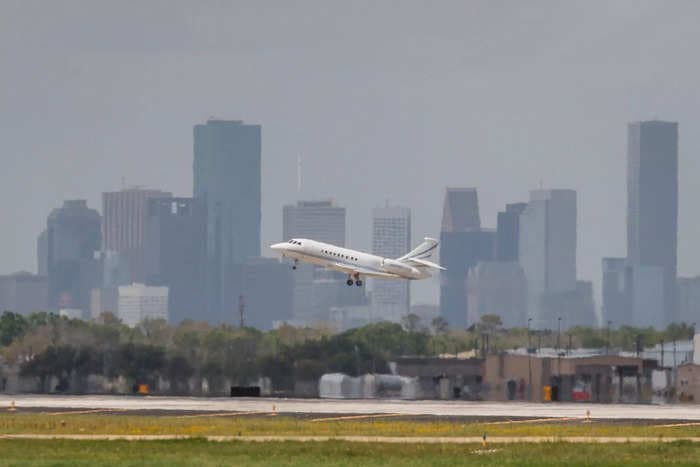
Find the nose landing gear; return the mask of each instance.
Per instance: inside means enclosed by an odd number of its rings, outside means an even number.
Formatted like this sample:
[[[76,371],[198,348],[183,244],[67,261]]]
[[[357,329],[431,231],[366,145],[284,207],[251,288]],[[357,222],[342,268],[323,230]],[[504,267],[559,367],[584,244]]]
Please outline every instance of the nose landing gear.
[[[295,259],[293,265],[292,264],[292,269],[295,270],[297,269],[298,261],[298,259]]]

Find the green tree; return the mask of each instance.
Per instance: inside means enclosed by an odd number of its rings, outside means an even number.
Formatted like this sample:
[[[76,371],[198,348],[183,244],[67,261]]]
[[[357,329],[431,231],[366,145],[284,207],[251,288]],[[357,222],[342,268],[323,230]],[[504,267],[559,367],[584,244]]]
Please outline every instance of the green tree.
[[[8,346],[17,338],[22,336],[29,329],[29,323],[21,314],[5,311],[0,317],[0,345],[4,346]]]

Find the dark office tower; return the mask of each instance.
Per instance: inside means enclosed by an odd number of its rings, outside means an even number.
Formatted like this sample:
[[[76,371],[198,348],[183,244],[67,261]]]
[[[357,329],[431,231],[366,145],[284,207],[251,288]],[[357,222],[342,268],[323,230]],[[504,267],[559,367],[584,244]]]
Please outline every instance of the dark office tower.
[[[627,181],[628,195],[627,218],[627,237],[628,259],[631,266],[649,266],[663,268],[663,279],[664,311],[659,323],[669,323],[677,319],[677,287],[676,283],[677,265],[678,187],[678,126],[676,122],[646,121],[631,123],[628,127]]]
[[[48,276],[48,267],[47,263],[48,259],[48,234],[47,230],[43,230],[37,239],[37,267],[38,275],[46,277]]]
[[[102,194],[103,204],[103,217],[102,244],[104,250],[117,252],[124,257],[130,266],[130,282],[136,282],[143,283],[146,278],[144,260],[145,256],[144,247],[148,206],[148,200],[154,198],[167,198],[173,196],[166,191],[135,188],[115,192],[107,192]]]
[[[79,309],[84,312],[89,309],[89,298],[90,290],[99,283],[100,279],[95,262],[95,252],[100,250],[101,230],[101,218],[96,210],[88,208],[85,200],[70,200],[64,202],[63,206],[52,211],[47,219],[46,240],[47,257],[46,262],[49,287],[49,308],[53,310],[64,308]]]
[[[617,326],[626,325],[634,325],[634,320],[632,316],[628,316],[627,299],[626,295],[627,291],[626,280],[627,263],[625,258],[602,258],[602,317],[604,322],[611,321]]]
[[[208,120],[206,124],[194,126],[194,197],[204,200],[207,208],[207,282],[209,306],[212,311],[223,312],[223,301],[226,294],[223,285],[231,282],[226,276],[234,264],[244,264],[250,257],[260,257],[261,190],[261,125],[249,125],[239,121]]]
[[[496,257],[497,261],[517,262],[519,259],[519,232],[520,216],[527,206],[527,203],[506,204],[506,210],[498,213],[497,222]]]
[[[251,258],[246,263],[233,266],[231,276],[232,282],[227,289],[229,294],[228,302],[230,311],[223,321],[239,325],[242,319],[245,326],[265,330],[272,329],[276,323],[287,322],[292,318],[293,290],[293,272],[289,266],[274,258]]]
[[[451,188],[447,187],[443,208],[442,226],[441,232],[462,232],[469,231],[480,228],[480,219],[478,203],[478,198],[476,188]]]
[[[493,259],[495,239],[495,232],[482,230],[480,226],[477,192],[475,188],[448,188],[445,197],[443,211],[440,252],[440,262],[447,270],[441,272],[440,308],[443,317],[455,328],[462,328],[467,325],[467,277],[469,269],[475,266],[479,261],[488,261]]]
[[[169,322],[176,324],[186,319],[215,322],[217,317],[208,316],[205,304],[206,222],[206,209],[202,200],[190,198],[152,198],[148,203],[145,245],[146,265],[146,285],[169,286],[168,301]]]

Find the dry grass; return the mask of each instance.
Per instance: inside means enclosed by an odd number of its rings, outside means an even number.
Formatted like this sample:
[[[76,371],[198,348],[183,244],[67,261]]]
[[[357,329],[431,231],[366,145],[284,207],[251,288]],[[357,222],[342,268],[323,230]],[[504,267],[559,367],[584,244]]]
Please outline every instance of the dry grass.
[[[627,437],[700,437],[700,425],[668,427],[635,424],[574,420],[560,422],[497,424],[434,419],[401,420],[401,417],[340,420],[321,422],[315,422],[297,417],[256,415],[193,417],[130,415],[121,413],[50,414],[26,412],[0,413],[0,434],[103,434],[126,435],[152,435],[169,434],[195,436],[218,435],[320,435],[324,436],[347,435],[376,436],[480,436],[485,433],[489,436],[584,436]]]

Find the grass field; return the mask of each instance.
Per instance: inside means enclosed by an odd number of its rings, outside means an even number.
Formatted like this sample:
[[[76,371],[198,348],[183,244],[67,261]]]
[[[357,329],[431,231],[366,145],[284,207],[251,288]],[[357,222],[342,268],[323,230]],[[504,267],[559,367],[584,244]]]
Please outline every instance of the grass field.
[[[127,415],[115,413],[85,414],[14,412],[0,412],[0,434],[55,434],[178,435],[196,436],[219,435],[251,436],[258,435],[314,435],[333,436],[348,435],[383,436],[480,436],[485,433],[489,436],[593,436],[620,437],[700,437],[700,424],[674,427],[661,427],[663,421],[645,425],[632,423],[574,420],[558,422],[530,423],[517,423],[467,422],[430,418],[426,419],[404,420],[400,417],[338,420],[334,421],[313,421],[296,417],[255,415],[223,416],[165,416]]]
[[[677,465],[696,465],[700,459],[700,444],[688,442],[608,445],[555,443],[535,444],[516,444],[482,447],[478,445],[439,445],[417,444],[408,445],[362,444],[335,441],[325,442],[294,442],[272,443],[229,442],[221,443],[193,439],[178,441],[50,441],[0,440],[0,465],[103,466],[125,465],[140,466],[182,466],[186,465],[209,466],[221,465],[332,466],[385,466],[400,465],[431,466],[474,465],[499,466],[508,465],[531,466],[562,465],[572,466],[585,465],[613,466],[627,464],[652,466],[670,463]]]
[[[0,439],[0,465],[105,466],[127,465],[138,466],[218,465],[349,466],[435,465],[519,465],[526,466],[559,465],[604,465],[698,465],[700,461],[700,444],[687,441],[660,443],[659,437],[700,437],[700,425],[663,427],[647,424],[575,420],[538,423],[493,423],[426,418],[404,419],[400,417],[317,421],[306,418],[287,416],[213,414],[188,416],[105,413],[74,413],[0,412],[0,435],[42,434],[56,435],[186,435],[191,439],[162,441],[126,441],[18,439]],[[203,436],[216,435],[232,436],[291,435],[300,436],[481,437],[484,433],[491,439],[503,436],[648,437],[650,442],[605,444],[584,442],[570,443],[560,441],[537,443],[440,444],[413,442],[398,444],[375,442],[364,443],[335,440],[325,441],[278,441],[256,442],[239,440],[219,442],[204,440]]]

